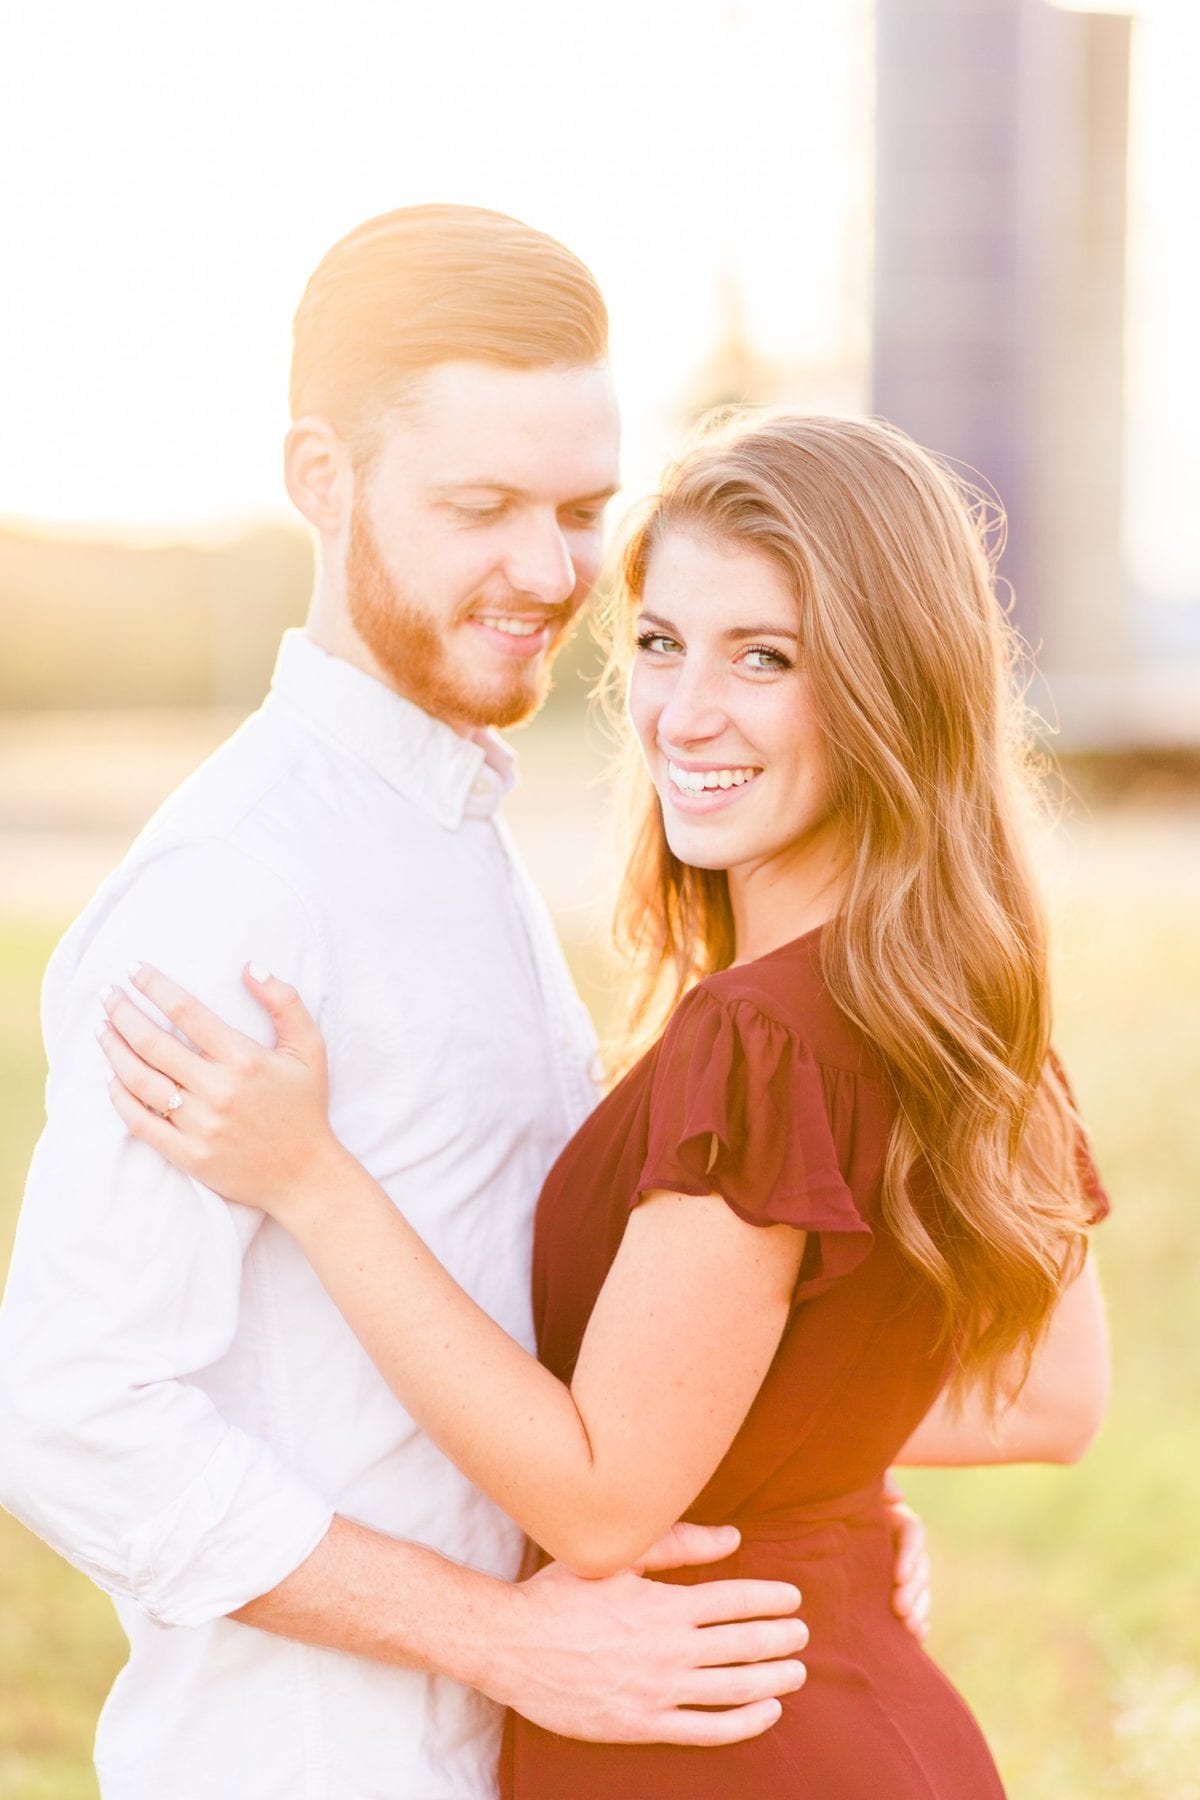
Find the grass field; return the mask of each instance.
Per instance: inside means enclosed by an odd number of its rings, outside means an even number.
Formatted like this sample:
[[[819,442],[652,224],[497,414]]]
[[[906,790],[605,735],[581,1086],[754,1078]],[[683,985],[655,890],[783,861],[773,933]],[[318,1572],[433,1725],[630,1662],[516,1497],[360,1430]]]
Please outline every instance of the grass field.
[[[91,1738],[100,1704],[123,1657],[124,1640],[107,1599],[6,1515],[0,1512],[0,1795],[5,1800],[94,1800],[97,1790],[90,1764]],[[26,1162],[41,1122],[43,1073],[37,1006],[41,972],[55,934],[25,923],[0,927],[0,1256],[6,1269]]]
[[[1200,1358],[1196,1351],[1200,1285],[1194,1221],[1200,1197],[1200,896],[1194,811],[1146,833],[1135,819],[1097,820],[1091,849],[1065,886],[1059,1034],[1114,1202],[1114,1215],[1096,1240],[1116,1339],[1116,1386],[1111,1416],[1097,1446],[1078,1468],[924,1473],[906,1483],[931,1528],[936,1572],[934,1652],[973,1702],[995,1747],[1014,1800],[1200,1800],[1200,1546],[1194,1526],[1200,1490]],[[7,1517],[0,1514],[0,1800],[95,1800],[89,1748],[96,1712],[122,1656],[122,1640],[106,1600]],[[37,987],[58,923],[15,917],[0,923],[0,1268],[6,1263],[23,1174],[40,1123],[42,1067],[37,1027]],[[596,951],[578,909],[561,917],[585,992],[600,994]]]

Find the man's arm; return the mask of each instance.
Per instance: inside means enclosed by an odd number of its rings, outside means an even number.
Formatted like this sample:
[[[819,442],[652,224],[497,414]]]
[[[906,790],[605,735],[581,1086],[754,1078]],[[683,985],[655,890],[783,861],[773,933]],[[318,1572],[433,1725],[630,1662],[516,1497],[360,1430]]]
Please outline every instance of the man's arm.
[[[194,1378],[226,1355],[237,1329],[245,1254],[262,1220],[253,1210],[232,1208],[127,1136],[108,1099],[106,1066],[95,1041],[102,990],[147,956],[181,969],[208,1003],[248,1031],[262,1029],[238,976],[251,954],[285,967],[316,1008],[329,978],[321,942],[297,897],[267,868],[214,840],[172,849],[99,897],[51,966],[44,1013],[50,1064],[46,1128],[33,1161],[0,1326],[0,1501],[103,1588],[166,1625],[195,1626],[229,1615],[262,1629],[397,1664],[436,1670],[471,1684],[556,1729],[597,1737],[723,1742],[765,1729],[778,1709],[761,1696],[788,1693],[804,1678],[794,1659],[806,1639],[790,1585],[727,1583],[686,1589],[624,1576],[585,1584],[552,1569],[516,1589],[332,1514],[333,1507],[264,1442],[228,1423]],[[730,1538],[705,1551],[685,1532],[670,1560],[701,1561],[729,1553]],[[711,1716],[680,1709],[699,1700],[748,1710]]]
[[[49,1062],[47,1122],[30,1171],[0,1323],[0,1501],[106,1591],[134,1602],[161,1623],[191,1626],[221,1616],[277,1583],[309,1555],[328,1529],[333,1507],[265,1442],[224,1419],[196,1377],[223,1359],[237,1332],[245,1254],[262,1221],[259,1213],[229,1207],[128,1138],[112,1111],[95,1030],[102,1016],[100,993],[156,942],[184,959],[215,1002],[254,1029],[236,974],[249,943],[275,944],[319,1006],[324,978],[320,949],[302,905],[272,872],[222,841],[203,840],[169,849],[114,879],[57,952],[46,981],[44,1023]]]
[[[316,1551],[275,1589],[232,1615],[250,1626],[389,1663],[448,1675],[562,1735],[607,1742],[665,1742],[711,1746],[745,1739],[766,1730],[780,1716],[777,1698],[801,1687],[807,1630],[795,1613],[800,1594],[789,1583],[729,1580],[687,1586],[655,1582],[633,1572],[587,1582],[552,1564],[528,1582],[510,1584],[457,1565],[422,1546],[391,1539],[339,1516]],[[738,1540],[734,1531],[679,1524],[649,1553],[643,1567],[658,1569],[711,1562],[728,1555]]]

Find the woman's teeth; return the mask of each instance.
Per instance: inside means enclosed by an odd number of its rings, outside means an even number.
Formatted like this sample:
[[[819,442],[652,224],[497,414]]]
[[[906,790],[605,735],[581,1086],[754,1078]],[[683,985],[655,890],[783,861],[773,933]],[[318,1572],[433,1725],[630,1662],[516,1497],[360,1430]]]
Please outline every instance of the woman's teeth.
[[[704,770],[685,770],[669,762],[668,770],[671,783],[683,791],[690,793],[741,786],[754,779],[761,772],[755,768],[728,768]]]
[[[484,625],[516,637],[530,637],[545,629],[545,621],[540,622],[487,616],[480,616],[479,622]]]

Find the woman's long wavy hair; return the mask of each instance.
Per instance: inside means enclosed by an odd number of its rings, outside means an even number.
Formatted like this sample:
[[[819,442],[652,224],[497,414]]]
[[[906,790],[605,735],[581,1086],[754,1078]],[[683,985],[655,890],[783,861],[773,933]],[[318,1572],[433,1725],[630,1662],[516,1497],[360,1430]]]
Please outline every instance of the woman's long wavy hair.
[[[884,1171],[883,1213],[902,1251],[935,1285],[957,1361],[956,1388],[979,1381],[994,1404],[1018,1387],[1062,1287],[1080,1265],[1089,1207],[1081,1190],[1074,1109],[1051,1053],[1046,928],[1022,840],[1022,800],[1028,788],[1019,724],[1016,641],[994,590],[994,564],[1003,536],[1000,510],[898,430],[871,420],[781,414],[728,417],[675,464],[625,540],[607,607],[610,697],[633,657],[633,625],[651,556],[666,533],[678,530],[757,550],[784,570],[799,604],[801,655],[826,737],[831,798],[853,851],[843,903],[822,933],[823,974],[833,998],[887,1062],[900,1101]],[[736,949],[726,873],[687,867],[668,848],[656,794],[636,757],[635,839],[617,907],[617,940],[636,968],[629,1037],[646,1038],[693,983],[734,960]]]

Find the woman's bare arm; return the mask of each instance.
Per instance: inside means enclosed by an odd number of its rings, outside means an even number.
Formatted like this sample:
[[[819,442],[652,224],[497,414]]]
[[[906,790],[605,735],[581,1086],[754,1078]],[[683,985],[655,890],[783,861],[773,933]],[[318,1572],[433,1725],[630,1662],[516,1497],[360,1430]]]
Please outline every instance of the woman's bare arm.
[[[372,1359],[420,1424],[462,1470],[554,1557],[580,1574],[599,1576],[624,1568],[687,1509],[725,1454],[758,1391],[785,1328],[805,1234],[786,1226],[746,1225],[716,1196],[649,1195],[633,1212],[618,1254],[592,1313],[570,1387],[537,1362],[463,1292],[358,1163],[345,1156],[314,1179],[309,1202],[290,1206],[286,1223]]]
[[[1096,1434],[1107,1406],[1109,1382],[1109,1349],[1103,1303],[1091,1258],[1080,1273],[1064,1291],[1036,1353],[1027,1380],[1012,1404],[993,1421],[980,1395],[968,1393],[959,1406],[944,1391],[894,1460],[906,1466],[954,1466],[1034,1461],[1070,1464],[1081,1457]]]
[[[427,1433],[551,1555],[578,1573],[600,1576],[630,1565],[686,1511],[723,1457],[755,1398],[787,1322],[806,1237],[802,1229],[745,1224],[720,1197],[651,1193],[634,1206],[622,1242],[592,1314],[569,1387],[553,1375],[474,1303],[419,1238],[376,1182],[334,1137],[328,1119],[324,1045],[295,991],[276,981],[254,983],[280,1034],[272,1052],[243,1037],[158,972],[142,969],[134,982],[171,1019],[187,1041],[163,1031],[119,994],[105,1001],[114,1027],[104,1045],[118,1077],[111,1096],[130,1130],[219,1194],[269,1212],[295,1237],[377,1367]],[[173,1082],[188,1098],[176,1113],[168,1108]]]

